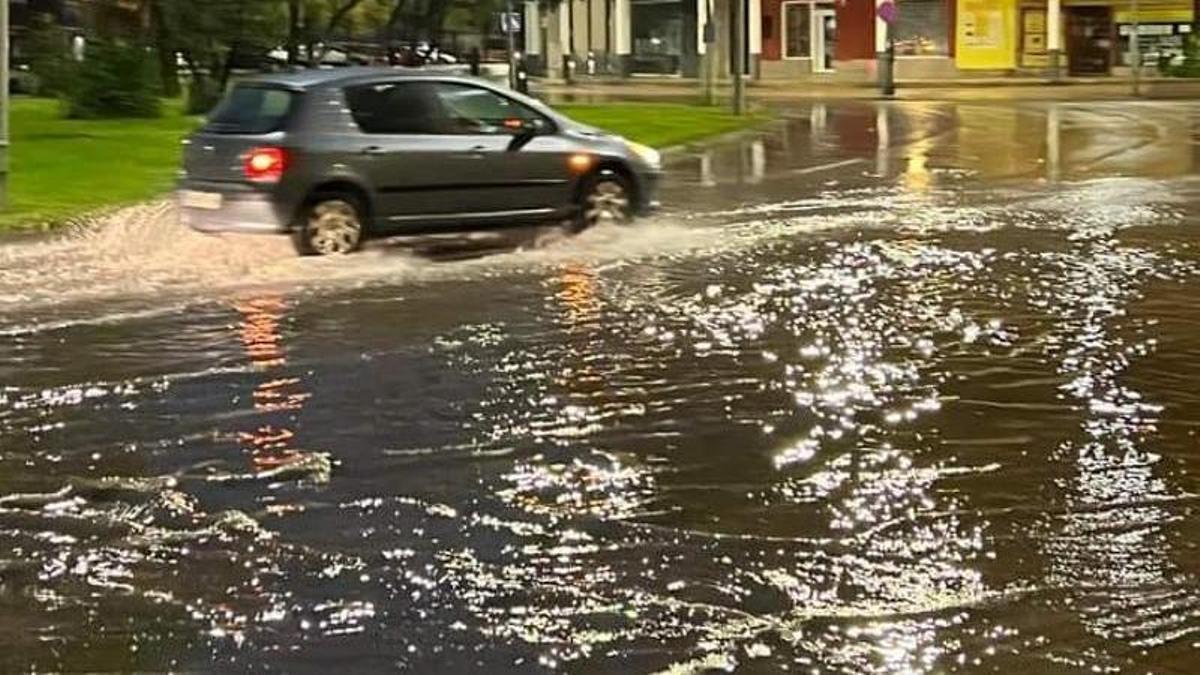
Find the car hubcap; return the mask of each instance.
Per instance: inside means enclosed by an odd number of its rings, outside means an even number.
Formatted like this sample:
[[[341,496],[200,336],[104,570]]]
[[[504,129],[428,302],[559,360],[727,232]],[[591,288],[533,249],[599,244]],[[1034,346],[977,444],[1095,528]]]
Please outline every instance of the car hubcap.
[[[613,180],[604,180],[594,186],[587,199],[586,220],[589,225],[595,225],[607,223],[623,223],[629,220],[630,201],[627,191],[620,182]]]
[[[349,253],[357,246],[361,233],[361,225],[356,211],[352,205],[344,201],[335,200],[323,202],[313,209],[309,222],[310,242],[314,251],[322,255]]]

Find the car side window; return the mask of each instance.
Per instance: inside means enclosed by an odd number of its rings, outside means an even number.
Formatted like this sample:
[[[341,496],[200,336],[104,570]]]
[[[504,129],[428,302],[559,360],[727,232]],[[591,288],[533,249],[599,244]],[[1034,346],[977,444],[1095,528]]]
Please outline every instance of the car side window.
[[[445,127],[446,133],[511,135],[530,128],[539,130],[547,128],[549,123],[541,114],[523,104],[488,89],[465,84],[443,82],[435,85],[442,108],[447,115]]]
[[[426,82],[379,82],[346,88],[346,99],[355,122],[365,134],[446,134],[446,115],[434,84]]]

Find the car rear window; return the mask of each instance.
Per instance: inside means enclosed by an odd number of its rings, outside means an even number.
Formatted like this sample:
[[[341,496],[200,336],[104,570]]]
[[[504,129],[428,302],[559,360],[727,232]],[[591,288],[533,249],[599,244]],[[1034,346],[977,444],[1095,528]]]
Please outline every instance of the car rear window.
[[[288,90],[262,86],[239,85],[230,92],[209,118],[204,130],[214,133],[241,134],[265,134],[281,129],[294,107],[299,94]]]

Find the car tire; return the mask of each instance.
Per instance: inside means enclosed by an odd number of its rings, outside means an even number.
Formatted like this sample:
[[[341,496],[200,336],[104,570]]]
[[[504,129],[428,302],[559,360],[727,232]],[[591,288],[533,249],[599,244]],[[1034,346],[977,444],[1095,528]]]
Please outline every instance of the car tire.
[[[576,232],[604,224],[626,225],[632,222],[634,215],[634,196],[630,181],[619,173],[609,170],[604,170],[585,179],[579,198],[579,212],[576,219]]]
[[[331,194],[318,196],[312,199],[302,212],[299,222],[292,232],[293,243],[298,253],[307,256],[345,255],[356,251],[361,245],[365,235],[364,210],[357,199],[348,195]]]

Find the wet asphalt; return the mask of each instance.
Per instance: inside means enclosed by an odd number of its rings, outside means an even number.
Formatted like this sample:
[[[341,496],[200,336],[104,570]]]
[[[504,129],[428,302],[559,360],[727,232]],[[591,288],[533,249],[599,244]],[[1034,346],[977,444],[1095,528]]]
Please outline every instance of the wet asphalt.
[[[379,241],[347,260],[298,259],[276,239],[207,237],[182,230],[168,204],[138,206],[64,237],[0,244],[0,671],[182,671],[649,672],[1195,672],[1200,625],[1198,530],[1200,296],[1200,103],[890,103],[793,104],[781,120],[746,135],[672,153],[662,213],[631,228],[602,228],[568,239],[551,230]]]

